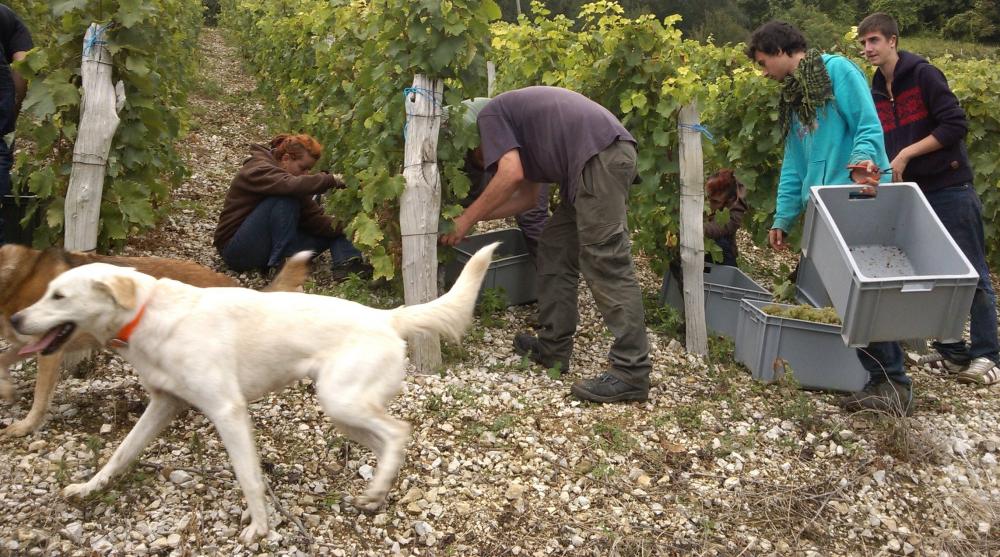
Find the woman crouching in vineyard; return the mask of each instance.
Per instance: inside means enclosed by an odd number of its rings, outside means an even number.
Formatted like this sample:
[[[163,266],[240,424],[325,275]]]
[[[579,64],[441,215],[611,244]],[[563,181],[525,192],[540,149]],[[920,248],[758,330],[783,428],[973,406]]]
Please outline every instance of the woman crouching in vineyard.
[[[313,137],[303,134],[297,135],[281,134],[272,139],[269,146],[251,145],[250,155],[232,182],[225,199],[214,236],[214,244],[229,267],[237,271],[257,269],[267,273],[281,266],[286,257],[303,250],[311,250],[317,253],[330,249],[334,279],[342,279],[352,272],[370,278],[372,268],[362,260],[361,254],[342,232],[343,224],[324,212],[314,197],[333,188],[342,188],[346,186],[338,176],[325,173],[308,173],[322,154],[322,147]]]

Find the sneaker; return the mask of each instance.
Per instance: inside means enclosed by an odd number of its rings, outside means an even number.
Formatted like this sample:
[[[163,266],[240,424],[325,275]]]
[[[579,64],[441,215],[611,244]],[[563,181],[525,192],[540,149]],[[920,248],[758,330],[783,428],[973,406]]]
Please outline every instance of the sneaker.
[[[944,372],[948,374],[955,374],[963,371],[967,368],[967,363],[961,363],[950,359],[939,351],[933,349],[926,354],[922,355],[916,359],[913,363],[918,366],[929,365],[932,369]]]
[[[546,368],[558,368],[562,373],[566,373],[569,369],[569,365],[568,361],[555,358],[543,358],[541,354],[540,342],[536,336],[521,333],[515,336],[513,344],[515,352],[519,355],[527,357],[534,362]]]
[[[331,278],[335,281],[341,281],[346,279],[349,275],[354,274],[365,280],[371,279],[373,272],[373,267],[369,264],[359,257],[354,257],[345,261],[333,264],[331,268]]]
[[[645,401],[648,397],[648,389],[635,387],[623,382],[609,373],[606,372],[594,378],[579,380],[572,385],[570,393],[579,399],[602,403],[625,401]]]
[[[991,385],[1000,381],[1000,365],[985,357],[980,357],[973,360],[964,371],[959,373],[957,379],[960,383],[986,385]]]
[[[911,386],[902,384],[891,380],[887,380],[876,384],[868,384],[863,390],[852,393],[840,399],[839,406],[850,412],[872,411],[890,414],[896,416],[910,416],[915,408]]]

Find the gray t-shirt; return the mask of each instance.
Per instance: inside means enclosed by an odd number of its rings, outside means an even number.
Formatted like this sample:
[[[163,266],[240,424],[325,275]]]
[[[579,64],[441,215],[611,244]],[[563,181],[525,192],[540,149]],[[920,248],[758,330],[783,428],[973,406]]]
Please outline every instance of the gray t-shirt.
[[[581,94],[557,87],[534,86],[503,93],[494,98],[480,111],[477,120],[486,168],[495,172],[497,162],[509,150],[518,149],[526,179],[538,183],[559,183],[562,197],[566,202],[574,203],[579,179],[588,160],[618,140],[637,142],[610,111]]]

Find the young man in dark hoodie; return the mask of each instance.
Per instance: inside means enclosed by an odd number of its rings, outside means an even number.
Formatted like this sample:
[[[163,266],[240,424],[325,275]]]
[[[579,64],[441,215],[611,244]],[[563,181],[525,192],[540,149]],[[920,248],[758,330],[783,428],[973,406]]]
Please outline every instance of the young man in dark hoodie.
[[[980,201],[972,184],[973,175],[964,141],[968,128],[966,117],[941,71],[921,57],[906,51],[897,50],[899,37],[897,22],[888,14],[876,13],[865,18],[859,25],[857,35],[865,57],[877,68],[872,81],[872,93],[883,129],[894,181],[912,181],[917,183],[940,220],[980,275],[970,314],[970,345],[963,340],[955,342],[934,342],[934,352],[921,358],[920,363],[935,363],[955,375],[960,382],[990,385],[1000,381],[1000,364],[996,301],[987,264]]]

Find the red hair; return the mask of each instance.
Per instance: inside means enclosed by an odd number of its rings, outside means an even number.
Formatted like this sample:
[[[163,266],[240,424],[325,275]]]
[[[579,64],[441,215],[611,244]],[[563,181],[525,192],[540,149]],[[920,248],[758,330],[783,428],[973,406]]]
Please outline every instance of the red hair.
[[[705,188],[708,195],[712,195],[722,192],[726,192],[728,197],[732,197],[736,195],[738,190],[739,182],[736,178],[732,169],[721,169],[707,179]]]
[[[316,139],[309,135],[305,134],[280,134],[271,139],[270,146],[276,159],[281,160],[285,154],[289,154],[293,159],[297,160],[303,157],[307,153],[316,159],[319,159],[322,153],[322,146]]]

